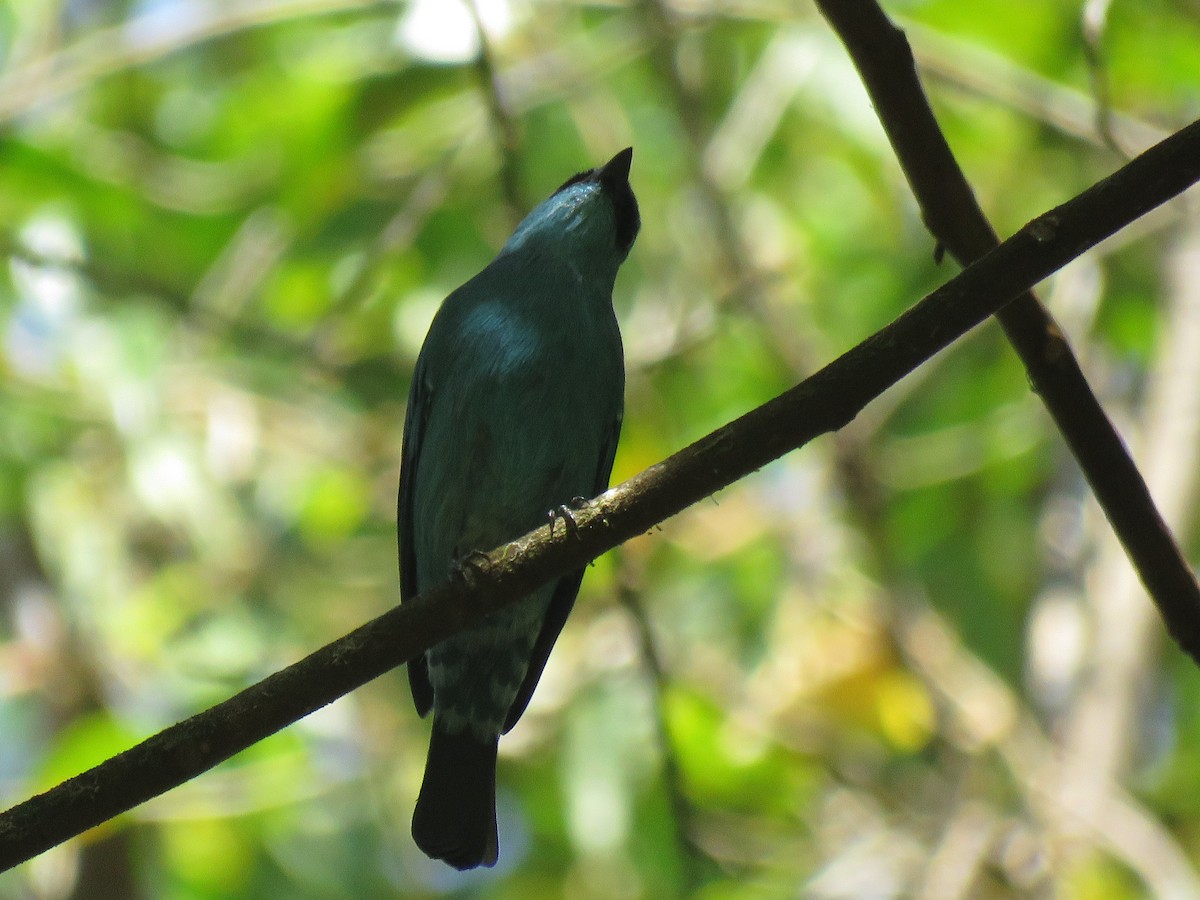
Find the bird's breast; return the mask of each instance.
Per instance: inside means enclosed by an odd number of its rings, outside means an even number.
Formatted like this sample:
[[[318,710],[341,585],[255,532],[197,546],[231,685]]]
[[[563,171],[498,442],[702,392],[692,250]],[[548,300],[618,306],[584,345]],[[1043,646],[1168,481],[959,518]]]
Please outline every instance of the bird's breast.
[[[486,300],[441,321],[428,361],[429,401],[414,501],[414,537],[422,567],[418,583],[428,586],[445,577],[446,561],[471,550],[494,546],[542,523],[549,509],[594,492],[600,464],[622,406],[624,376],[620,338],[611,309],[593,322],[581,309],[555,309],[547,313],[534,305]]]

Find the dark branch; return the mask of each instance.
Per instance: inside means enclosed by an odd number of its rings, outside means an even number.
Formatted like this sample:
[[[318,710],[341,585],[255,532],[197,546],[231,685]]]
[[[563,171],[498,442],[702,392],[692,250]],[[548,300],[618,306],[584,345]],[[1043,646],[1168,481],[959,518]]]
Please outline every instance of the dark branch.
[[[490,553],[486,562],[473,566],[470,581],[451,581],[389,612],[226,701],[164,731],[125,752],[0,815],[0,869],[6,869],[182,783],[390,669],[544,583],[574,569],[816,437],[846,425],[873,399],[923,362],[1073,258],[1200,179],[1200,122],[1196,122],[1149,150],[1114,175],[1033,222],[880,331],[793,388],[606,493],[575,514],[577,529],[552,535],[547,525]],[[1172,634],[1194,658],[1200,660],[1200,601],[1194,590],[1171,594],[1161,608]]]
[[[1132,458],[1093,393],[1059,327],[1031,290],[1025,292],[996,315],[1023,363],[1031,381],[1065,439],[1138,574],[1169,625],[1182,602],[1189,606],[1200,602],[1200,589]],[[910,48],[903,32],[892,24],[874,0],[817,0],[817,5],[844,41],[861,75],[934,238],[965,266],[997,247],[999,240],[980,208],[939,127],[921,87]]]

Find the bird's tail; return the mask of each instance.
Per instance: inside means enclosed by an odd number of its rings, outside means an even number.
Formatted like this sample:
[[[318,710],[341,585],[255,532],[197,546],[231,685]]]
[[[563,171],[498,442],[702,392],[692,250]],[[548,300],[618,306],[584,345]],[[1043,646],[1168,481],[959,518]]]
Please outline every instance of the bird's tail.
[[[413,816],[412,833],[415,843],[427,855],[462,870],[495,864],[498,854],[498,841],[495,805],[495,785],[498,736],[482,741],[468,729],[454,734],[445,730],[434,720],[424,777]]]

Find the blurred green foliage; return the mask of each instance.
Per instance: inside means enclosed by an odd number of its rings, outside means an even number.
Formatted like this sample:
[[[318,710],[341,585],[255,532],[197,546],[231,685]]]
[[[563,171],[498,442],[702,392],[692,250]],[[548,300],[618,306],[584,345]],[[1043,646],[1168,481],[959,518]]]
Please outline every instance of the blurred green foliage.
[[[394,507],[404,400],[416,352],[439,300],[488,261],[522,213],[571,174],[630,144],[645,227],[616,288],[629,365],[628,412],[614,478],[621,480],[776,394],[873,331],[948,277],[844,51],[811,5],[771,2],[630,4],[478,0],[497,83],[488,83],[472,14],[456,0],[8,0],[0,15],[0,657],[0,799],[15,803],[291,662],[397,602]],[[128,887],[149,898],[590,897],[1129,897],[1200,890],[1200,677],[1169,647],[1014,356],[991,324],[920,369],[841,434],[791,455],[596,564],[527,715],[500,748],[501,863],[463,876],[423,858],[407,836],[427,740],[399,675],[384,677],[204,776],[0,878],[0,897],[118,897]],[[1002,234],[1073,195],[1200,110],[1200,13],[1194,3],[908,0],[887,5],[907,29],[935,108],[983,205]],[[1200,350],[1187,342],[1200,276],[1194,199],[1155,215],[1051,279],[1043,292],[1193,551],[1196,435],[1170,426],[1200,420],[1200,392],[1173,384]],[[506,161],[490,91],[519,141]]]

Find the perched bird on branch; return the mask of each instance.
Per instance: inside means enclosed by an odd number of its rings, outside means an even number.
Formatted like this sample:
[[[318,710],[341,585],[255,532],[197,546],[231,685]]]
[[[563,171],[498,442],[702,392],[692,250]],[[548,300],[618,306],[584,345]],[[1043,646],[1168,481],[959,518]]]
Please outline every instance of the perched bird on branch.
[[[601,167],[575,175],[527,216],[489,266],[448,296],[433,320],[416,365],[406,414],[398,512],[398,527],[402,602],[444,581],[475,552],[492,548],[537,527],[578,498],[593,496],[607,487],[622,420],[624,379],[622,343],[611,300],[615,278],[641,227],[638,206],[628,180],[633,148],[627,148]],[[426,854],[460,869],[494,865],[499,854],[495,806],[496,755],[499,735],[511,729],[524,711],[577,594],[583,574],[580,569],[410,660],[408,674],[419,714],[434,713],[428,759],[412,823],[413,839]]]

